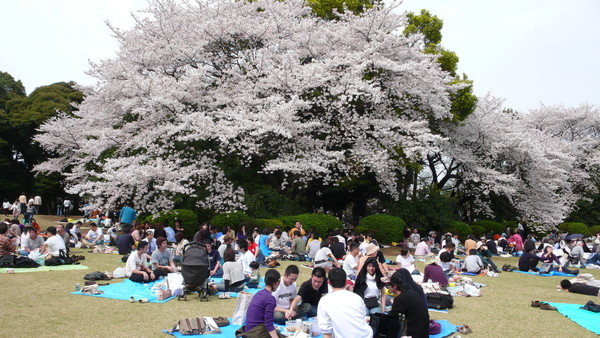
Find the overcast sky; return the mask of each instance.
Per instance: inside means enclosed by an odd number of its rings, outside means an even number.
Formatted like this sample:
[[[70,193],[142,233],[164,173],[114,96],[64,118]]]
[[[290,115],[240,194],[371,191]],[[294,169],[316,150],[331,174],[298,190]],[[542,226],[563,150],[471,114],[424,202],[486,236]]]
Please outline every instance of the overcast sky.
[[[600,0],[513,0],[493,1],[471,0],[406,0],[400,9],[418,12],[424,7],[444,21],[442,45],[460,56],[459,71],[475,81],[475,94],[482,95],[489,93],[506,99],[506,106],[523,111],[545,105],[562,104],[573,107],[585,102],[600,106]],[[132,20],[130,14],[146,7],[146,0],[1,0],[0,5],[0,70],[9,73],[24,84],[28,93],[37,87],[63,81],[74,81],[84,84],[94,84],[94,79],[84,74],[88,67],[88,60],[97,61],[115,56],[118,45],[105,24],[106,19],[119,28],[132,27]]]

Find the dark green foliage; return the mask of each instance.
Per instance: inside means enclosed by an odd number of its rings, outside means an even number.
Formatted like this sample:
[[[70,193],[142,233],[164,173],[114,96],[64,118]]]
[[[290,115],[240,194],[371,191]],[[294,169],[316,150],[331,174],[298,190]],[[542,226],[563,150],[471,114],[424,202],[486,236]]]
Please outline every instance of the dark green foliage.
[[[566,223],[561,223],[558,227],[560,231],[565,232],[567,232],[571,234],[581,234],[585,236],[589,236],[590,234],[590,230],[585,224],[581,223],[574,223],[564,222]]]
[[[330,20],[338,18],[337,13],[334,13],[334,10],[343,14],[345,7],[353,13],[358,14],[362,12],[367,8],[373,7],[372,3],[376,1],[364,0],[307,0],[307,4],[312,8],[314,14],[324,19]]]
[[[222,214],[218,214],[213,217],[210,222],[213,227],[215,227],[219,230],[228,225],[233,229],[237,229],[242,223],[251,218],[244,212],[237,211],[229,213]]]
[[[595,236],[596,234],[600,233],[600,225],[594,225],[596,226],[592,226],[589,228],[590,234],[591,235]]]
[[[263,230],[266,229],[270,232],[272,232],[273,228],[277,226],[282,230],[284,226],[282,221],[278,219],[266,219],[248,218],[240,223],[240,227],[245,226],[247,233],[251,233],[255,228],[262,234]]]
[[[268,185],[264,185],[252,193],[246,194],[244,199],[247,207],[247,215],[258,218],[271,218],[281,216],[297,214],[301,213],[303,210],[298,200],[296,199],[291,199],[282,193],[278,193],[275,189]]]
[[[474,221],[473,225],[481,226],[485,229],[485,233],[487,233],[491,231],[495,234],[501,234],[505,228],[505,227],[502,223],[491,220],[479,220],[475,222]],[[473,230],[475,231],[474,227]]]
[[[479,238],[486,233],[486,231],[485,227],[478,225],[471,225],[472,233],[476,236],[474,237]]]
[[[284,226],[284,223],[279,219],[255,219],[253,220],[255,223],[257,228],[261,231],[265,228],[267,228],[271,230],[275,227],[279,227],[281,230]]]
[[[180,220],[183,226],[185,238],[191,240],[194,236],[198,229],[198,222],[197,217],[194,211],[186,209],[174,209],[172,210],[158,213],[153,215],[148,216],[141,221],[144,222],[148,222],[152,224],[164,223],[168,226],[174,227],[175,221]]]
[[[504,229],[509,228],[511,229],[511,231],[517,228],[518,226],[518,222],[516,221],[505,221],[502,223],[503,227],[503,232],[504,230]],[[510,234],[506,234],[509,235],[510,237]]]
[[[564,232],[568,232],[569,225],[572,223],[566,222],[563,223],[559,224],[557,228],[558,228],[559,231]]]
[[[468,235],[473,233],[473,231],[470,225],[464,222],[460,221],[454,221],[449,224],[449,227],[443,232],[450,232],[453,234],[458,234],[460,238],[464,238]]]
[[[377,240],[384,243],[399,242],[403,240],[403,230],[406,225],[402,218],[383,214],[375,214],[362,218],[359,222],[359,226],[356,231],[367,232],[372,232]]]
[[[281,220],[285,227],[292,227],[296,221],[300,221],[302,223],[304,231],[308,231],[312,228],[316,230],[319,235],[323,236],[335,229],[339,229],[342,230],[343,226],[342,221],[335,217],[330,215],[324,214],[299,214],[301,215],[288,216],[280,217],[279,220]]]
[[[411,227],[415,227],[422,228],[428,231],[432,230],[439,231],[446,227],[453,221],[459,218],[457,203],[455,199],[435,189],[422,189],[417,192],[416,198],[399,202],[391,202],[384,206],[389,214],[397,216],[401,218]]]

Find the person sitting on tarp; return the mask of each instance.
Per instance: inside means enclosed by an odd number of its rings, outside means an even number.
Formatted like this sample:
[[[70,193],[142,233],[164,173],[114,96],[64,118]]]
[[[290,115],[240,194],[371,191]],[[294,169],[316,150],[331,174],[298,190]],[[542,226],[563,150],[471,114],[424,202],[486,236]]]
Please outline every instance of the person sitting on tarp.
[[[6,235],[6,234],[8,230],[8,225],[4,222],[0,223],[0,256],[9,255],[13,255],[16,249],[16,245],[15,244],[17,239],[16,237],[11,239],[7,236]]]
[[[519,270],[527,272],[528,271],[539,272],[539,269],[537,267],[537,263],[543,259],[533,253],[535,249],[534,247],[527,247],[524,252],[519,259],[518,264]]]
[[[570,270],[566,267],[562,266],[558,257],[553,254],[553,246],[546,246],[542,255],[541,254],[542,262],[542,273],[548,273],[551,271],[556,271],[563,272],[568,274],[577,275],[579,274],[579,270]],[[554,268],[554,264],[558,265],[558,269]]]
[[[151,260],[155,274],[160,270],[160,275],[168,275],[168,273],[174,273],[178,271],[174,263],[171,251],[167,249],[168,244],[165,237],[158,237],[156,241],[158,249],[153,252],[151,256]]]
[[[60,254],[60,250],[66,251],[65,243],[61,236],[57,236],[57,230],[55,226],[51,226],[47,228],[48,238],[40,250],[42,254],[47,254],[46,259],[53,257],[58,257]]]
[[[585,283],[571,283],[569,280],[565,279],[560,282],[560,289],[567,290],[572,293],[576,293],[593,296],[600,296],[600,287],[589,285]]]
[[[404,314],[406,319],[407,327],[407,335],[414,338],[425,337],[429,337],[429,317],[427,305],[424,299],[413,289],[409,287],[402,277],[399,270],[392,275],[388,284],[388,289],[396,296],[389,314],[392,315]]]
[[[40,249],[44,244],[44,239],[40,236],[37,235],[37,231],[32,227],[27,227],[29,236],[26,237],[22,240],[21,245],[22,250],[20,252],[20,256],[27,256],[36,249]]]
[[[280,281],[280,274],[277,270],[271,269],[265,273],[265,281],[266,287],[254,295],[247,309],[246,324],[236,332],[245,333],[253,337],[272,337],[270,338],[284,337],[276,329],[274,325],[274,320],[273,316],[276,305],[276,300],[272,293],[278,288]]]
[[[481,259],[481,257],[477,255],[477,250],[475,249],[470,249],[469,254],[470,255],[465,258],[464,264],[465,262],[465,268],[466,272],[477,274],[478,274],[484,270],[486,266],[485,265]]]
[[[94,247],[92,246],[104,244],[104,237],[102,229],[99,228],[95,222],[91,222],[90,225],[90,229],[86,235],[82,240],[83,244],[87,246]]]
[[[125,267],[127,276],[131,281],[139,283],[143,283],[156,280],[162,276],[162,270],[155,271],[156,273],[150,270],[146,256],[148,242],[140,241],[137,246],[137,250],[131,254],[128,259]]]

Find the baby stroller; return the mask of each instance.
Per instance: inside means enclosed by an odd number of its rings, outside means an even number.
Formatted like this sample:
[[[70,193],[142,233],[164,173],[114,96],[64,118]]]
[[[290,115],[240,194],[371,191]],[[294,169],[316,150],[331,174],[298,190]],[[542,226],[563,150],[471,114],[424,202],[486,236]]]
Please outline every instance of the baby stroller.
[[[208,301],[207,290],[208,286],[209,266],[209,259],[208,254],[204,245],[197,242],[192,242],[185,245],[182,255],[181,268],[181,272],[184,282],[184,286],[182,294],[178,296],[178,300],[182,299],[187,300],[187,295],[197,291],[199,293],[200,301],[204,300]]]

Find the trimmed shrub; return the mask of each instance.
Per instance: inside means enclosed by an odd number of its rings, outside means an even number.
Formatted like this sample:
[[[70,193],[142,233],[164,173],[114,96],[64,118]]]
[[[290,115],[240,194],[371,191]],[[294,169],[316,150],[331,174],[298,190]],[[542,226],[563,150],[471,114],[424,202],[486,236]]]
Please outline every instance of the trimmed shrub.
[[[403,230],[406,225],[402,218],[394,216],[382,214],[375,214],[363,218],[359,221],[359,225],[356,231],[367,232],[372,232],[377,240],[387,243],[403,241]]]
[[[240,227],[245,225],[247,233],[251,233],[256,227],[260,233],[266,228],[272,231],[276,226],[283,230],[284,226],[282,221],[278,219],[264,219],[250,218],[245,220],[240,223]]]
[[[250,218],[246,213],[238,211],[233,212],[215,215],[210,222],[213,227],[220,231],[224,227],[228,225],[233,229],[237,230],[242,223],[243,222],[249,220]],[[247,231],[250,229],[246,229]]]
[[[157,213],[146,217],[142,222],[157,223],[164,223],[174,228],[174,224],[176,220],[180,220],[184,229],[184,234],[186,238],[191,240],[194,236],[198,229],[198,222],[196,214],[192,210],[186,209],[173,209],[173,210],[162,212]]]
[[[581,223],[568,223],[568,232],[572,234],[581,234],[585,236],[589,236],[590,234],[590,230],[585,224]]]
[[[568,232],[569,230],[568,231],[569,226],[571,223],[566,222],[564,223],[559,224],[557,228],[558,228],[559,231],[564,232]]]
[[[599,233],[600,233],[600,225],[597,225],[590,227],[590,235],[594,235],[594,236]]]
[[[301,215],[288,216],[280,217],[279,219],[285,227],[290,227],[294,225],[296,221],[300,221],[302,223],[304,231],[309,231],[309,229],[313,228],[317,231],[320,236],[325,236],[328,232],[337,228],[341,230],[343,227],[342,221],[335,217],[330,215],[324,214],[299,214]]]
[[[516,221],[505,221],[501,224],[503,225],[502,230],[503,232],[507,227],[511,229],[511,232],[518,227],[518,222]]]
[[[460,221],[455,221],[450,223],[448,228],[443,231],[446,232],[450,232],[453,234],[458,234],[460,238],[464,238],[468,235],[473,233],[473,231],[470,225],[464,222]]]
[[[474,221],[473,226],[475,225],[483,227],[485,229],[484,233],[489,233],[487,232],[493,231],[494,234],[501,234],[505,228],[505,227],[502,223],[491,220],[479,220],[475,222]],[[472,230],[475,231],[475,229]]]
[[[478,239],[484,234],[487,232],[485,227],[475,224],[471,226],[472,232],[477,239]]]

